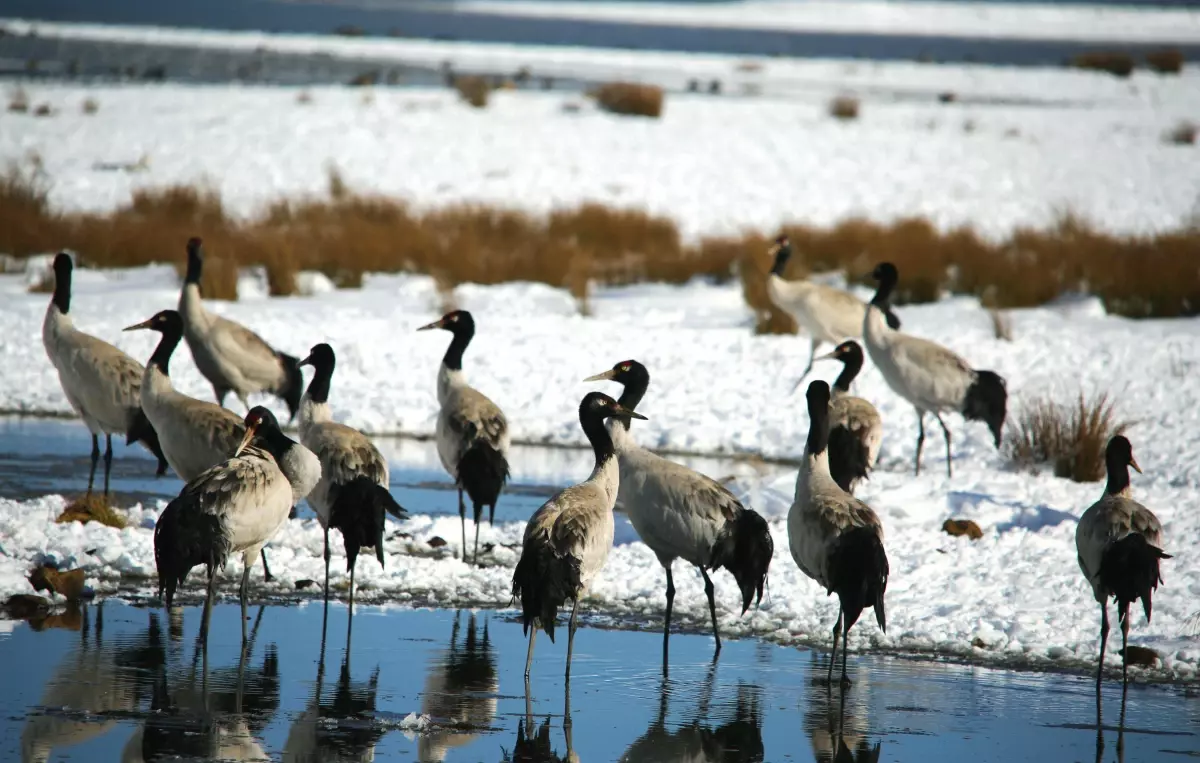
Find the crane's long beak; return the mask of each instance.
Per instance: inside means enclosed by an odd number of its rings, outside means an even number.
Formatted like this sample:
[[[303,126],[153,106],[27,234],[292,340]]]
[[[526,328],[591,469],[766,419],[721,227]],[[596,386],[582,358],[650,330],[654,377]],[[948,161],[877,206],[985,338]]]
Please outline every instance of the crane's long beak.
[[[312,355],[311,354],[305,358],[298,363],[298,366],[309,366],[313,365]]]
[[[582,381],[587,382],[607,380],[612,380],[616,376],[616,372],[613,368],[603,372],[586,378]]]
[[[1143,473],[1141,468],[1138,464],[1135,458],[1131,454],[1130,459],[1130,466],[1140,474]]]
[[[235,449],[234,457],[240,456],[243,451],[255,436],[259,425],[257,422],[247,426],[246,432],[236,450]]]
[[[824,360],[837,359],[837,349],[829,353],[813,358],[813,362]]]
[[[416,330],[420,331],[442,328],[444,327],[444,323],[442,319],[438,320],[423,326],[422,326]]]
[[[616,404],[613,409],[613,415],[619,415],[641,420],[648,420],[647,417],[626,408],[618,404]]]
[[[123,331],[129,331],[145,329],[151,329],[152,319],[147,320],[124,328]]]

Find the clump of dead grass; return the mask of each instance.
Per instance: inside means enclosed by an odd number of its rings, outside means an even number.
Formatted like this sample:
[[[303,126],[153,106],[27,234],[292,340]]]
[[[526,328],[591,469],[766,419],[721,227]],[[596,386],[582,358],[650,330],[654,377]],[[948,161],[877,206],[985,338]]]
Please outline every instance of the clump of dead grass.
[[[99,111],[100,105],[98,101],[95,98],[89,97],[82,102],[81,107],[82,113],[86,115],[94,115]]]
[[[12,113],[28,113],[30,106],[30,102],[28,94],[22,87],[18,86],[10,91],[8,95],[8,99],[7,110]]]
[[[1200,130],[1195,122],[1188,120],[1182,120],[1164,134],[1164,139],[1166,143],[1177,145],[1194,145],[1197,140],[1197,135]]]
[[[453,85],[461,100],[475,108],[482,109],[488,105],[492,88],[486,77],[480,76],[454,76]]]
[[[601,85],[591,93],[600,109],[615,114],[659,118],[663,110],[665,94],[662,88],[654,85],[628,82],[610,82]]]
[[[76,499],[67,505],[55,521],[59,523],[67,523],[78,521],[84,524],[94,521],[109,527],[117,529],[123,529],[128,525],[125,517],[111,506],[104,497],[93,493],[92,495]]]
[[[1182,71],[1185,61],[1185,55],[1178,49],[1162,49],[1146,53],[1145,58],[1146,64],[1151,70],[1163,74],[1178,74]]]
[[[1070,67],[1107,72],[1118,77],[1129,77],[1135,68],[1135,60],[1129,53],[1118,51],[1093,51],[1075,55],[1069,61]]]
[[[1110,438],[1125,431],[1133,422],[1119,418],[1115,410],[1115,403],[1107,393],[1099,393],[1089,399],[1081,392],[1073,403],[1063,403],[1046,396],[1028,399],[1017,412],[1006,446],[1011,460],[1020,467],[1050,463],[1056,476],[1079,482],[1093,482],[1105,477],[1105,449]]]
[[[831,100],[828,107],[828,112],[831,117],[843,121],[848,121],[858,119],[860,108],[860,102],[856,97],[848,95],[839,95]]]

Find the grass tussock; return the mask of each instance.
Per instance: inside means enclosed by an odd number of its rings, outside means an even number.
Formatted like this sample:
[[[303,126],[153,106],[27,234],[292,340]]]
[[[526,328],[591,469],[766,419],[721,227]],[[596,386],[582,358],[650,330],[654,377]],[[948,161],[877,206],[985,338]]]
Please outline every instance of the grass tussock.
[[[1188,120],[1183,120],[1165,133],[1164,138],[1165,142],[1175,145],[1184,145],[1188,146],[1196,144],[1197,139],[1197,135],[1200,130],[1196,123]]]
[[[8,99],[7,110],[11,113],[27,113],[30,108],[30,101],[27,92],[22,88],[18,86],[9,92]]]
[[[1062,403],[1047,397],[1040,397],[1027,401],[1020,409],[1014,421],[1013,432],[1007,443],[1010,458],[1019,466],[1026,467],[1048,463],[1052,465],[1056,476],[1079,482],[1094,482],[1105,477],[1105,449],[1110,438],[1125,431],[1133,423],[1117,417],[1114,402],[1106,392],[1089,399],[1081,393],[1073,403]]]
[[[492,88],[487,78],[482,76],[454,76],[453,85],[461,100],[475,108],[482,109],[488,105]]]
[[[123,529],[128,525],[125,517],[117,511],[100,495],[93,494],[70,502],[56,519],[56,523],[67,523],[78,521],[84,524],[94,521],[109,527],[117,529]]]
[[[599,86],[592,93],[600,109],[614,114],[660,118],[663,110],[665,96],[663,88],[653,85],[625,82],[610,82]]]
[[[109,213],[63,213],[48,204],[46,177],[36,159],[0,174],[0,251],[19,256],[64,250],[75,251],[86,266],[129,267],[169,261],[182,270],[184,241],[193,234],[204,237],[208,254],[201,288],[209,299],[236,299],[238,268],[262,266],[272,295],[293,295],[300,270],[319,270],[341,288],[360,286],[364,272],[428,273],[448,290],[464,282],[487,284],[524,280],[569,289],[584,307],[591,284],[618,285],[649,281],[681,284],[697,276],[722,281],[738,275],[760,332],[795,333],[795,322],[769,305],[766,294],[769,238],[759,232],[684,243],[674,220],[642,211],[590,203],[541,215],[495,206],[463,204],[421,211],[402,200],[356,192],[333,170],[325,196],[279,200],[249,219],[231,215],[216,192],[198,185],[137,189],[128,203]],[[1109,312],[1132,317],[1168,317],[1200,314],[1200,226],[1148,236],[1116,236],[1098,231],[1077,218],[1066,216],[1047,229],[1019,229],[999,243],[985,240],[968,227],[943,232],[921,217],[884,224],[853,218],[830,227],[786,225],[795,253],[785,277],[796,278],[834,269],[863,284],[876,262],[894,261],[902,272],[895,303],[928,302],[948,293],[974,294],[990,309],[1038,306],[1066,292],[1086,292],[1100,296]]]
[[[1069,65],[1076,68],[1107,72],[1118,77],[1127,77],[1131,75],[1135,67],[1135,61],[1132,55],[1118,51],[1094,51],[1075,55],[1070,59]]]
[[[828,112],[831,117],[843,121],[850,121],[858,118],[860,110],[860,101],[855,97],[847,95],[839,95],[831,100],[828,107]]]
[[[100,106],[99,102],[95,99],[91,97],[87,97],[81,104],[81,110],[84,115],[93,115],[98,113]]]
[[[1179,49],[1162,49],[1146,53],[1145,58],[1147,66],[1152,70],[1161,74],[1180,74],[1185,64],[1185,56]]]

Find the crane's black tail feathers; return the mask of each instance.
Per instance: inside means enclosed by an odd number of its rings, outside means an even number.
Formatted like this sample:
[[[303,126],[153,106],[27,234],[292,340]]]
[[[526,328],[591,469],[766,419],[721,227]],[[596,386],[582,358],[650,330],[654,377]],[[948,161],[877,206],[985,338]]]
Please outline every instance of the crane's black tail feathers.
[[[886,633],[886,619],[884,599],[889,573],[889,565],[882,542],[875,528],[868,526],[861,526],[849,530],[841,535],[832,551],[830,559],[830,592],[838,594],[845,617],[847,630],[855,623],[865,608],[873,606],[878,626]]]
[[[276,395],[285,400],[289,410],[289,420],[294,419],[299,408],[303,390],[303,377],[298,358],[282,352],[276,352],[278,357],[284,368],[285,378],[282,386],[275,391]]]
[[[141,442],[157,459],[157,465],[156,476],[162,476],[167,472],[168,464],[160,445],[157,433],[148,420],[143,410],[139,407],[127,432],[126,442],[127,446],[136,442]]]
[[[487,506],[494,508],[503,487],[509,476],[509,466],[503,454],[486,441],[476,439],[461,457],[457,467],[459,484],[466,492],[474,505],[476,521],[481,518],[482,507]]]
[[[579,560],[572,556],[559,556],[549,545],[546,539],[535,536],[527,541],[513,575],[513,598],[521,602],[523,633],[527,633],[530,626],[541,627],[553,643],[558,609],[568,600],[578,595],[581,585]]]
[[[1123,624],[1127,619],[1130,605],[1141,598],[1147,623],[1152,617],[1152,594],[1161,580],[1159,565],[1160,560],[1172,557],[1154,546],[1141,533],[1131,533],[1110,546],[1102,556],[1099,575],[1102,586],[1118,600],[1118,621]]]
[[[964,402],[962,412],[966,419],[986,422],[993,436],[995,446],[999,448],[1007,411],[1007,393],[1005,380],[993,371],[977,370],[975,379],[967,391]]]
[[[395,500],[387,489],[365,476],[359,476],[349,482],[338,485],[330,511],[330,528],[336,528],[341,532],[348,563],[347,570],[352,569],[360,549],[374,548],[376,557],[382,567],[384,563],[383,536],[385,529],[385,513],[391,513],[399,519],[407,518],[407,513]]]
[[[212,514],[200,512],[198,506],[191,505],[186,494],[170,502],[156,522],[154,532],[154,548],[156,568],[159,580],[159,597],[165,596],[165,605],[170,608],[177,589],[196,565],[205,564],[212,570],[224,563],[229,548],[222,535],[219,518]]]
[[[839,425],[830,429],[827,449],[830,473],[835,482],[847,493],[852,493],[854,487],[859,480],[868,479],[870,466],[870,455],[867,445],[852,431],[845,426]]]
[[[734,517],[726,521],[713,548],[710,564],[711,569],[715,571],[723,567],[732,572],[742,594],[743,614],[747,611],[753,598],[756,604],[761,603],[769,566],[773,557],[774,545],[767,522],[756,512],[738,505],[734,510]]]

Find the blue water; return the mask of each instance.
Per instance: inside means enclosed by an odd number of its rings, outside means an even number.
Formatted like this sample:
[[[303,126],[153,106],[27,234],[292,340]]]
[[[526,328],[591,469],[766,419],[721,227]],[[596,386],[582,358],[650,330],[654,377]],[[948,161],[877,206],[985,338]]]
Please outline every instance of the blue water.
[[[1200,699],[1177,688],[1132,687],[1122,728],[1120,687],[1107,686],[1099,752],[1093,684],[1088,678],[1051,674],[1022,674],[854,654],[849,665],[855,682],[845,694],[824,684],[825,654],[751,641],[728,641],[715,664],[706,635],[674,635],[670,676],[662,678],[658,634],[592,628],[586,618],[578,633],[569,697],[563,674],[565,644],[539,639],[528,696],[522,675],[526,644],[519,624],[500,613],[360,608],[351,619],[345,606],[331,605],[326,623],[321,605],[253,607],[250,612],[251,645],[242,659],[236,605],[217,606],[206,657],[195,645],[200,613],[189,607],[178,617],[113,601],[77,617],[75,628],[36,630],[22,623],[0,638],[0,761],[28,761],[37,748],[56,761],[86,761],[238,758],[251,748],[275,760],[376,760],[567,760],[568,745],[580,761],[831,761],[839,736],[857,761],[1165,761],[1200,756]],[[429,726],[416,734],[404,719],[427,714]],[[539,730],[544,730],[543,755],[530,754]]]

